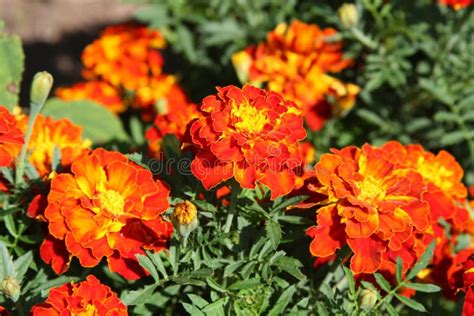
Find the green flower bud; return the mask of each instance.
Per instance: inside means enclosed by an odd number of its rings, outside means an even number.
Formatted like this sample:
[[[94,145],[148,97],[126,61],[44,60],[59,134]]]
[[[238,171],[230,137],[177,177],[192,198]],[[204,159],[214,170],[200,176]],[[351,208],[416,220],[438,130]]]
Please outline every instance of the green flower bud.
[[[363,309],[369,309],[373,308],[377,300],[377,294],[376,290],[368,289],[363,289],[360,294],[359,297],[358,301],[359,303],[359,307]]]
[[[44,104],[49,94],[53,84],[53,78],[51,74],[45,71],[41,72],[38,72],[34,77],[32,82],[30,96],[31,100],[31,104],[40,107]]]
[[[349,28],[351,28],[357,25],[359,19],[359,15],[357,7],[353,4],[345,3],[339,8],[338,13],[339,19],[344,27]]]
[[[0,285],[0,289],[4,292],[5,295],[9,297],[15,302],[17,301],[20,295],[20,286],[17,280],[13,277],[7,277],[5,278],[4,278]]]

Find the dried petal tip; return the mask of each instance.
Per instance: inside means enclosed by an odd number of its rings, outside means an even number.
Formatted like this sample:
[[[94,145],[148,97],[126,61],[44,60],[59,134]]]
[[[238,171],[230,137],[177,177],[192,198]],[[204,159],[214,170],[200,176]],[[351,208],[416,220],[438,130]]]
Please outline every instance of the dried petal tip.
[[[31,87],[31,103],[36,106],[41,107],[46,100],[49,94],[53,84],[53,78],[51,74],[45,71],[41,72],[35,73]]]

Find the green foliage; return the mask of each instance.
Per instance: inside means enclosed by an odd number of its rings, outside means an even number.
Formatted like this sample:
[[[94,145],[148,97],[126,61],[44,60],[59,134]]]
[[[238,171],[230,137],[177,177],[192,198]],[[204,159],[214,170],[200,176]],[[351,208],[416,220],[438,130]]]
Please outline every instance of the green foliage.
[[[20,39],[18,36],[8,35],[3,32],[3,27],[0,20],[0,104],[10,109],[19,104],[19,97],[20,85],[24,68],[24,55]]]
[[[62,118],[66,118],[83,128],[83,137],[91,139],[94,144],[103,144],[115,140],[122,141],[130,139],[122,126],[122,123],[118,117],[104,107],[91,101],[63,101],[52,97],[45,105],[42,114],[46,116],[50,116],[56,119]]]

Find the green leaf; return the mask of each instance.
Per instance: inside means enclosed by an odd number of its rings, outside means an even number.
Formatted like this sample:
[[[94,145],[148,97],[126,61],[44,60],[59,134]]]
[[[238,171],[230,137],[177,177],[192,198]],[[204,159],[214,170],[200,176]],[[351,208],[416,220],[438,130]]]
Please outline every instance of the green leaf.
[[[24,68],[24,53],[22,47],[20,38],[16,36],[6,36],[0,32],[0,104],[11,110],[15,106],[19,104],[19,99],[20,85]]]
[[[448,146],[458,144],[462,142],[466,139],[466,135],[464,131],[460,130],[452,132],[443,135],[440,140],[441,145],[446,146]]]
[[[160,278],[154,264],[153,263],[147,256],[139,254],[137,254],[136,257],[139,263],[144,269],[148,271],[156,282],[158,282]]]
[[[205,279],[207,280],[206,281],[209,286],[215,290],[219,292],[224,293],[226,292],[226,289],[219,284],[213,279],[209,277]]]
[[[428,293],[432,293],[441,291],[441,288],[438,286],[433,284],[413,283],[407,283],[406,282],[405,287],[413,289],[420,292]]]
[[[426,310],[424,306],[416,301],[406,297],[397,293],[394,293],[394,295],[398,300],[412,309],[422,312],[426,312]]]
[[[396,269],[395,274],[398,285],[399,284],[402,282],[402,276],[403,266],[403,262],[401,258],[402,257],[397,257],[396,262]]]
[[[414,278],[420,271],[427,267],[431,260],[434,254],[434,250],[436,246],[436,241],[432,241],[428,247],[427,248],[425,252],[421,257],[420,259],[414,266],[407,275],[406,280],[410,280]]]
[[[442,111],[438,112],[434,115],[434,119],[439,122],[456,122],[458,118],[458,116],[454,113],[445,111]]]
[[[228,265],[224,268],[224,272],[223,277],[225,278],[231,275],[245,263],[241,261],[238,262],[235,262]]]
[[[182,303],[183,307],[190,315],[197,316],[204,316],[206,315],[202,312],[196,307],[188,303]]]
[[[281,241],[282,235],[282,231],[279,223],[276,222],[271,219],[270,219],[266,221],[265,227],[267,235],[274,249],[276,249],[280,243]]]
[[[285,309],[288,305],[291,299],[296,291],[296,289],[294,285],[292,285],[283,292],[276,302],[276,303],[270,311],[268,315],[270,316],[281,315],[284,311]]]
[[[18,281],[21,281],[24,275],[25,275],[33,260],[33,255],[31,251],[29,251],[24,254],[16,259],[14,262],[15,277],[16,277]]]
[[[131,136],[135,143],[139,145],[144,144],[146,141],[145,137],[145,133],[143,124],[140,119],[136,116],[132,116],[129,123]]]
[[[0,242],[0,280],[2,280],[6,277],[15,275],[14,274],[14,265],[11,257],[6,246],[5,246],[3,242]]]
[[[152,261],[160,273],[166,278],[168,277],[168,275],[164,266],[163,262],[161,258],[161,252],[156,253],[152,253],[147,251],[147,253],[149,257]]]
[[[47,101],[43,110],[43,114],[57,119],[66,118],[83,128],[83,136],[90,139],[96,144],[105,143],[113,140],[126,141],[129,139],[125,131],[119,118],[103,106],[91,101],[65,101],[55,98]]]
[[[358,109],[356,113],[358,116],[367,122],[380,127],[385,127],[386,123],[384,119],[379,116],[375,113],[365,109]]]
[[[398,316],[399,314],[397,310],[389,303],[385,303],[384,305],[388,313],[388,315],[393,316]]]
[[[224,315],[225,313],[224,309],[223,308],[226,303],[228,298],[227,297],[223,297],[212,303],[204,307],[202,310],[206,315]]]
[[[206,300],[199,296],[194,294],[187,294],[188,298],[190,299],[193,304],[199,308],[202,308],[210,303],[206,301]]]
[[[355,281],[351,270],[345,266],[342,266],[345,274],[348,285],[349,291],[350,294],[353,295],[355,294]]]
[[[239,290],[244,290],[253,288],[258,286],[261,284],[261,280],[257,278],[252,278],[246,280],[238,281],[234,283],[228,287],[228,290],[234,291]]]
[[[154,291],[158,286],[158,284],[151,284],[153,285],[148,285],[139,290],[129,291],[124,292],[121,296],[121,299],[124,304],[128,306],[139,305],[141,305],[147,303],[151,297]]]
[[[296,196],[286,199],[283,200],[282,203],[278,204],[273,207],[273,212],[275,212],[285,209],[289,206],[295,205],[303,201],[309,197],[306,195],[299,195],[301,196]]]
[[[388,281],[380,274],[379,273],[375,273],[374,276],[377,283],[384,291],[389,292],[390,292],[390,285]]]

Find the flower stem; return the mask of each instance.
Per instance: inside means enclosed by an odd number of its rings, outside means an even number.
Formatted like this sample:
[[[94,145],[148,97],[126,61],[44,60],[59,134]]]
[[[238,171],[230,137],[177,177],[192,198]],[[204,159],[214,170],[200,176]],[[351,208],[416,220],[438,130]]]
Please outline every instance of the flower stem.
[[[225,225],[224,230],[225,233],[229,233],[235,213],[237,198],[237,197],[241,190],[239,183],[234,179],[232,180],[231,191],[231,197],[228,216],[227,217]]]
[[[20,184],[24,182],[24,178],[23,177],[25,166],[27,150],[31,137],[34,125],[39,113],[40,107],[35,106],[31,106],[31,112],[29,118],[27,132],[26,132],[24,144],[21,150],[20,155],[17,160],[16,174],[15,179],[15,184]]]

